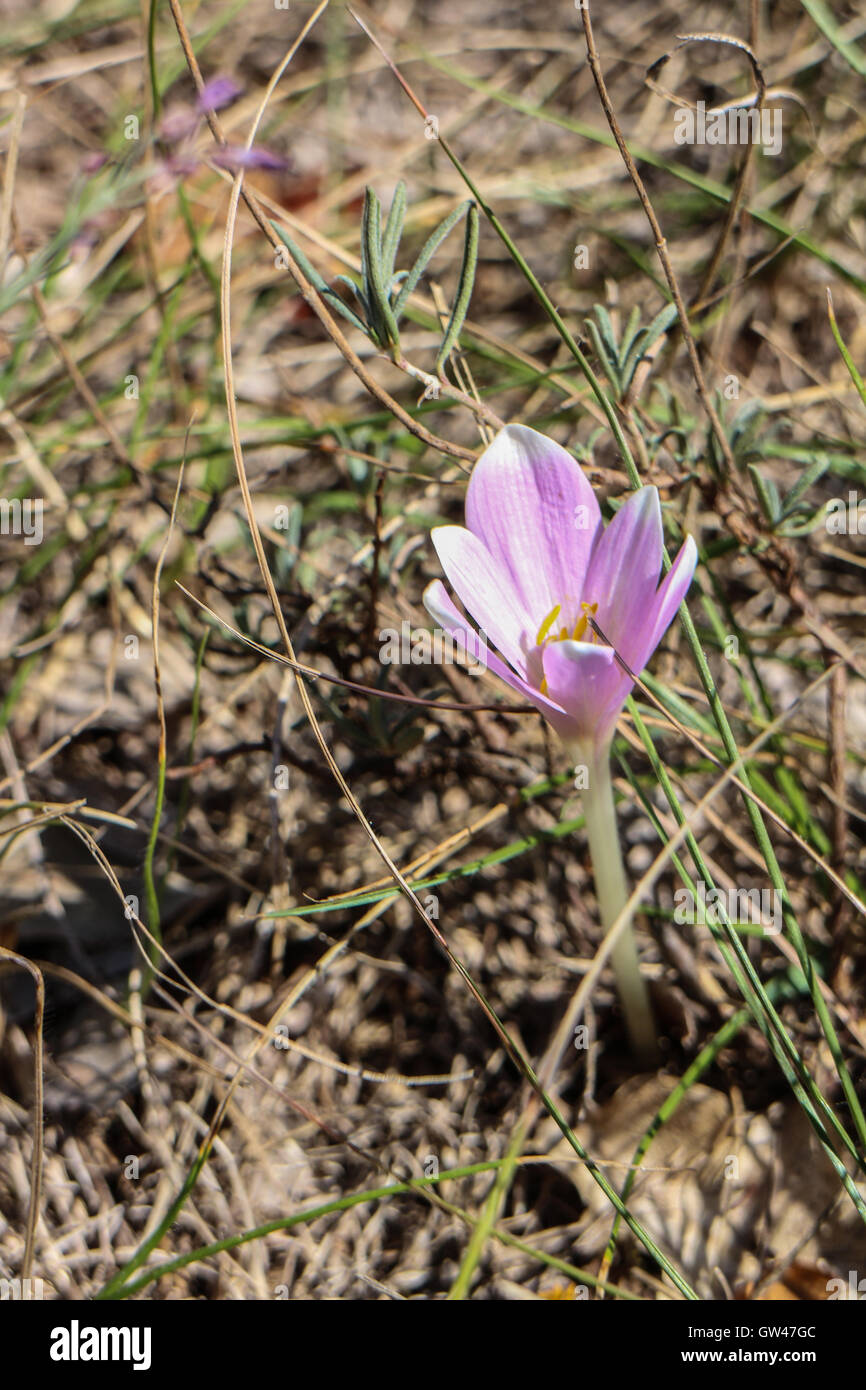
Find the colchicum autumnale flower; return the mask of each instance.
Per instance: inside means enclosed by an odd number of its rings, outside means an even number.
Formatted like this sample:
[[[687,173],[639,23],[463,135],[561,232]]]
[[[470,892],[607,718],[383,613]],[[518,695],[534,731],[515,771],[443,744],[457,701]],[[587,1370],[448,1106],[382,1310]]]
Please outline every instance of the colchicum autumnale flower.
[[[633,682],[616,659],[616,652],[636,675],[642,671],[668,627],[690,584],[697,558],[695,542],[688,537],[661,585],[663,538],[661,511],[657,489],[647,485],[628,498],[605,528],[595,494],[577,461],[556,443],[526,426],[510,425],[503,429],[474,465],[466,496],[466,526],[435,527],[432,538],[445,574],[464,607],[504,660],[473,632],[438,579],[429,585],[424,596],[425,607],[440,625],[541,712],[566,743],[606,749]],[[591,616],[612,645],[600,642],[589,625]]]
[[[619,918],[628,896],[617,831],[608,755],[616,723],[634,682],[617,657],[636,677],[645,667],[674,616],[691,582],[697,559],[696,543],[688,537],[662,583],[663,528],[658,491],[647,485],[630,496],[605,528],[595,494],[577,461],[555,442],[527,427],[512,424],[501,431],[475,464],[466,493],[466,525],[434,528],[432,538],[445,574],[465,609],[485,635],[479,635],[459,611],[441,580],[430,583],[423,598],[430,615],[472,656],[538,708],[565,743],[573,761],[586,769],[584,808],[601,918],[606,929]],[[636,1055],[648,1063],[657,1050],[655,1025],[631,927],[620,928],[610,954],[627,1028]]]

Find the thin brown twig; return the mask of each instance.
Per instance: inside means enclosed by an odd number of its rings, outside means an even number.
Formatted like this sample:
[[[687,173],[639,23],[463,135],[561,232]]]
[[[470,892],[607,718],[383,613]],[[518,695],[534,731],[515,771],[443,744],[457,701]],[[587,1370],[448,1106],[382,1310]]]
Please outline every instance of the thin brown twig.
[[[14,216],[14,193],[23,122],[27,101],[26,93],[20,89],[15,92],[15,104],[11,119],[8,145],[4,169],[2,192],[0,196],[0,282],[4,276]]]
[[[729,238],[737,219],[743,210],[748,178],[753,163],[753,143],[747,142],[732,194],[727,207],[725,219],[698,289],[692,300],[692,307],[709,296]],[[726,34],[716,33],[683,34],[674,52],[696,42],[707,42],[732,46],[745,53],[752,68],[756,89],[754,101],[749,100],[749,105],[760,113],[766,94],[766,81],[753,45]],[[666,95],[649,74],[656,74],[672,55],[668,52],[652,64],[646,79],[652,89]],[[756,15],[752,13],[752,32],[757,32]]]
[[[421,707],[431,710],[448,710],[456,712],[481,712],[527,714],[536,714],[537,710],[531,705],[477,704],[431,700],[369,686],[324,672],[261,645],[235,628],[188,589],[179,581],[175,581],[178,588],[199,607],[210,615],[233,636],[262,655],[280,664],[290,667],[296,674],[312,679],[319,679],[348,689],[356,693]]]

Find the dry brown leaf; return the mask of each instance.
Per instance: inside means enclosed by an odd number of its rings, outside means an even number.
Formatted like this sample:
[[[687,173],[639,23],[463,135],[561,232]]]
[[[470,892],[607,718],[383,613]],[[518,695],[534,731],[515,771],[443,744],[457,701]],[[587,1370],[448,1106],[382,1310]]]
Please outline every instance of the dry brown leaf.
[[[655,1138],[643,1160],[629,1200],[629,1209],[704,1298],[727,1298],[732,1288],[755,1287],[777,1260],[786,1268],[795,1253],[804,1263],[821,1261],[824,1298],[828,1279],[865,1267],[866,1231],[846,1197],[832,1205],[839,1192],[838,1180],[796,1102],[772,1107],[769,1115],[736,1110],[726,1095],[701,1083],[692,1087]],[[624,1083],[582,1128],[581,1138],[617,1189],[621,1191],[636,1145],[677,1082],[670,1076],[638,1076]],[[572,1258],[583,1261],[601,1253],[611,1230],[611,1206],[588,1172],[579,1166],[571,1170],[586,1208]],[[813,1287],[778,1275],[771,1288],[784,1281],[788,1297],[817,1297]],[[552,1153],[566,1159],[572,1152],[562,1140]],[[634,1241],[629,1232],[622,1232],[621,1242]]]

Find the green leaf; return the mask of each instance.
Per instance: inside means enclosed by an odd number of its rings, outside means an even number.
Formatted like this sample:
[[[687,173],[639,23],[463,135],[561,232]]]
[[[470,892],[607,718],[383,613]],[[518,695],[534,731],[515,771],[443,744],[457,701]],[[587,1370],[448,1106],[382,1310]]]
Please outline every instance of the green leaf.
[[[631,312],[619,346],[619,364],[621,368],[640,330],[641,311],[639,307],[635,305]]]
[[[843,339],[837,323],[830,293],[829,288],[827,292],[828,306],[828,314],[833,335],[853,382],[864,405],[866,405],[866,386],[860,373],[857,368]]]
[[[641,359],[661,336],[666,333],[678,317],[676,305],[669,303],[653,318],[647,328],[637,335],[630,346],[622,365],[622,379],[624,392],[628,390],[635,372]]]
[[[477,260],[479,233],[479,214],[477,205],[473,202],[470,206],[466,226],[463,257],[458,287],[450,319],[444,339],[436,359],[436,371],[440,371],[457,342],[467,313],[473,289]]]
[[[593,305],[593,311],[598,322],[598,327],[605,345],[608,356],[613,363],[619,366],[619,351],[611,319],[605,307],[601,305]]]
[[[622,391],[616,356],[611,357],[597,325],[592,319],[585,319],[585,325],[592,339],[596,354],[603,372],[610,382],[618,396],[622,394]]]
[[[775,524],[780,518],[780,502],[778,490],[772,479],[764,478],[755,465],[748,464],[748,471],[753,483],[754,488],[765,517],[771,524]]]
[[[273,220],[270,225],[286,246],[304,274],[318,292],[323,293],[328,287],[327,283],[302,250],[293,240],[285,229]]]
[[[808,489],[822,476],[827,469],[829,460],[820,456],[811,466],[806,469],[784,500],[781,509],[780,515],[782,519],[787,518],[796,510]]]
[[[300,269],[319,294],[348,321],[358,328],[366,337],[370,338],[370,329],[344,302],[329,285],[301,249],[281,226],[272,221],[271,226],[287,247]],[[363,300],[356,286],[345,277],[337,277],[349,284],[356,295]]]
[[[382,253],[382,263],[385,280],[390,293],[390,285],[393,277],[396,254],[403,228],[407,202],[405,182],[401,180],[396,187],[389,213],[384,234]]]
[[[321,291],[322,297],[348,321],[358,328],[369,340],[372,336],[368,324],[360,319],[345,303],[334,290],[327,286]]]
[[[381,208],[378,198],[371,188],[366,189],[361,240],[365,295],[370,309],[370,325],[380,344],[384,346],[389,343],[396,347],[399,341],[399,332],[387,288],[383,264],[381,217]]]
[[[426,241],[414,265],[405,280],[393,306],[394,315],[398,322],[406,302],[416,285],[437,248],[456,224],[466,213],[472,204],[472,200],[467,200],[445,218]]]

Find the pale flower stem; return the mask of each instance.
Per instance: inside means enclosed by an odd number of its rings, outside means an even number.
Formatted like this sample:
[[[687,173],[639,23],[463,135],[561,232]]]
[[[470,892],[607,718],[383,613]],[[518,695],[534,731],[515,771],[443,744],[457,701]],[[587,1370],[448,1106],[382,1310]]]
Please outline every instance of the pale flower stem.
[[[600,750],[571,749],[577,763],[587,768],[587,785],[581,792],[602,928],[607,931],[621,913],[629,897],[617,825],[610,769],[609,751],[607,747]],[[651,1066],[658,1060],[657,1032],[648,989],[640,972],[637,945],[630,920],[618,937],[610,956],[620,1003],[632,1049],[640,1065]]]

